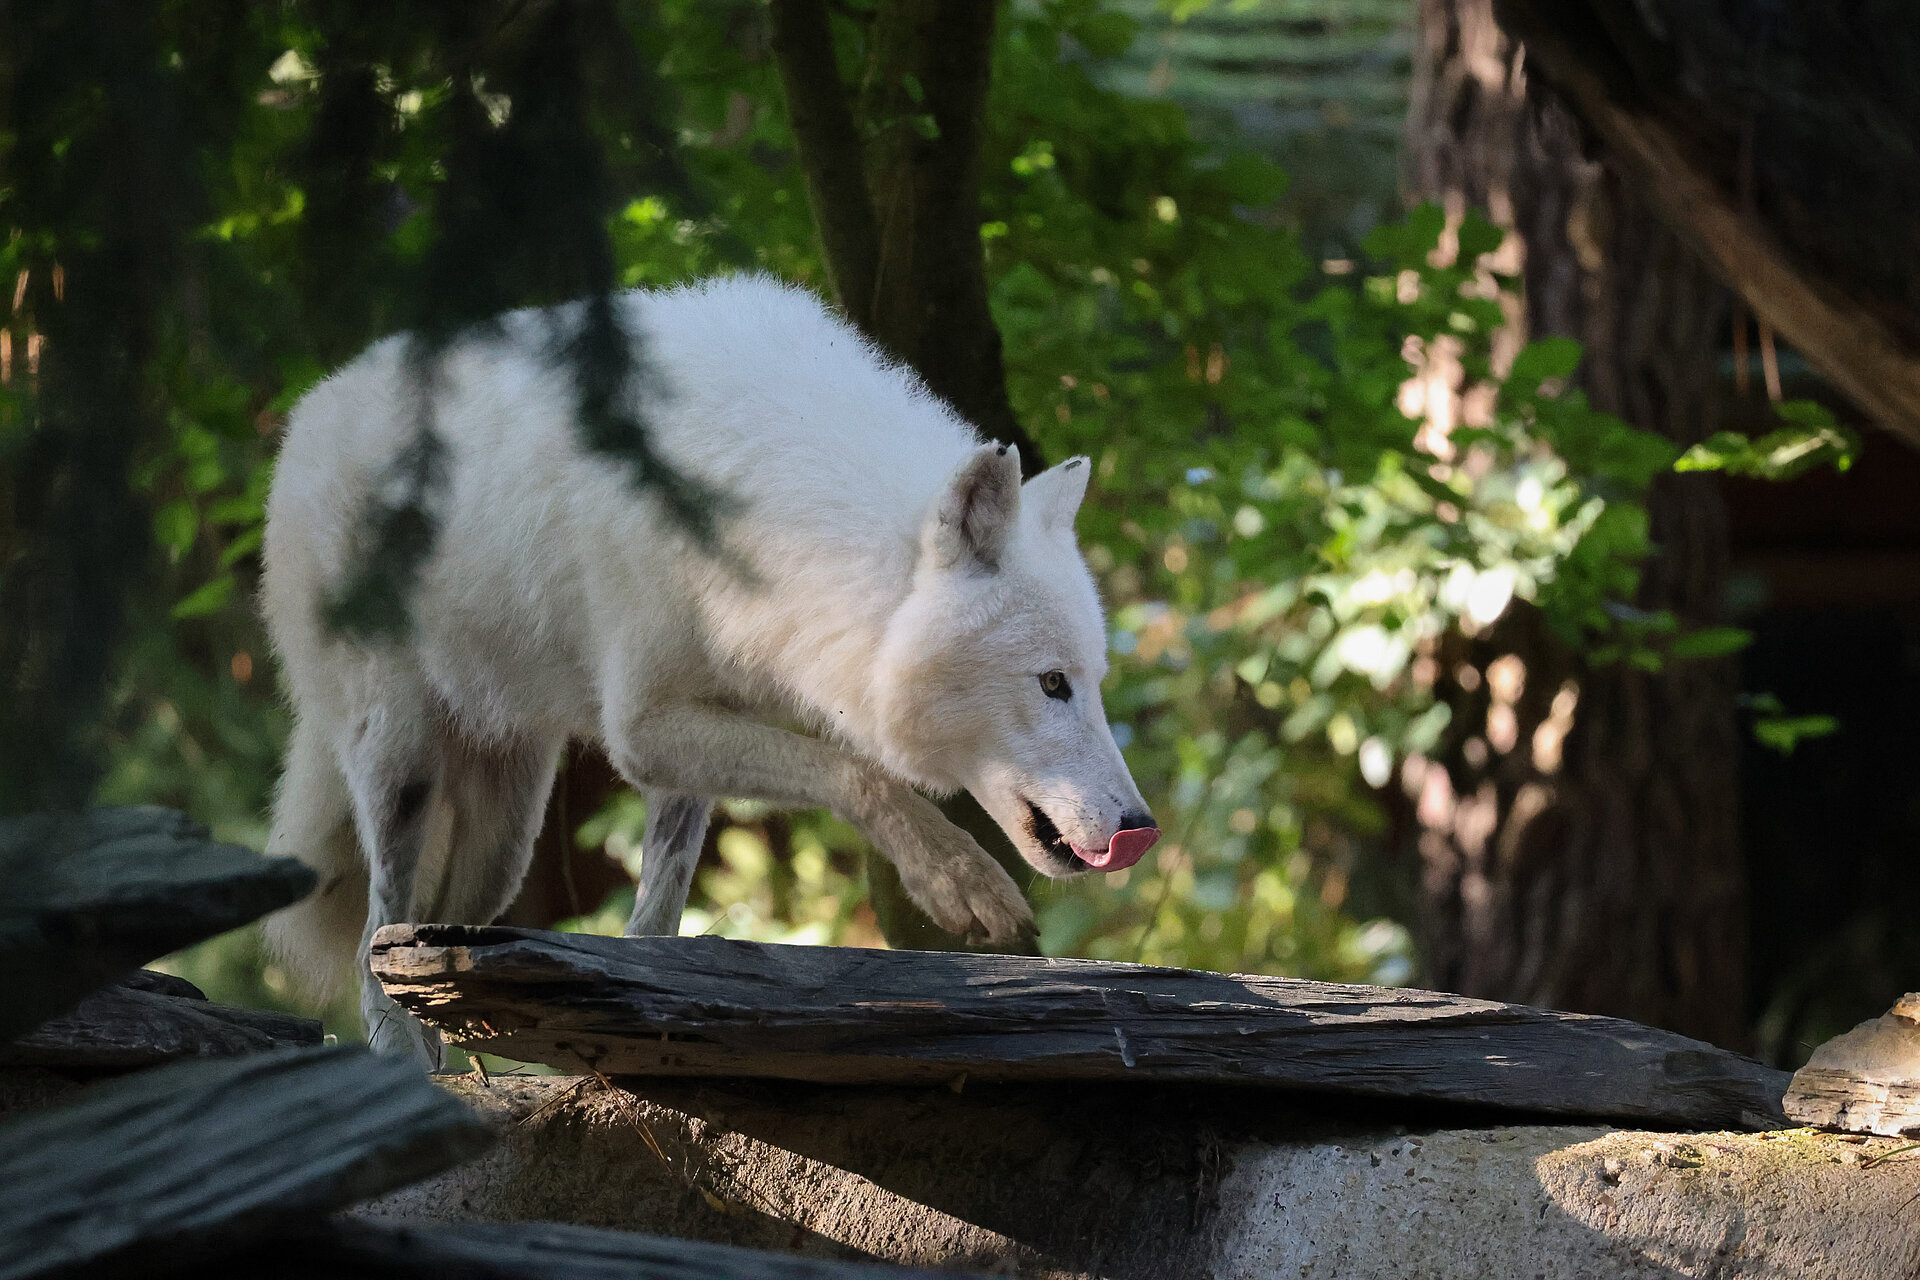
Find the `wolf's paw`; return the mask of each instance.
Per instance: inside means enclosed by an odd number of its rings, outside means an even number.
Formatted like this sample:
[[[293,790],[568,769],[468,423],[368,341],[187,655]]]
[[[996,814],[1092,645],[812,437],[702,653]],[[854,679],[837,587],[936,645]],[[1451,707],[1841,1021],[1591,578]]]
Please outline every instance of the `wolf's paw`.
[[[363,1007],[369,1045],[378,1053],[411,1059],[429,1074],[439,1071],[443,1061],[443,1043],[437,1030],[426,1026],[395,1003],[382,999],[378,1003],[368,1002]]]
[[[966,834],[954,829],[950,846],[919,859],[897,863],[907,895],[942,929],[965,938],[971,944],[1009,945],[1031,939],[1036,927],[1031,908],[1008,873]]]

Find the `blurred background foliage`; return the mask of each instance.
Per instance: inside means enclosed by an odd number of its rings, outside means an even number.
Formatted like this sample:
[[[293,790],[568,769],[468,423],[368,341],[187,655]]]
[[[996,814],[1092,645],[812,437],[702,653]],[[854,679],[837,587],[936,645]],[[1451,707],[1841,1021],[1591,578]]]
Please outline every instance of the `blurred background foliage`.
[[[1097,476],[1078,528],[1110,613],[1115,661],[1106,699],[1117,737],[1167,836],[1141,865],[1110,877],[1030,884],[1045,952],[1393,984],[1417,977],[1405,872],[1385,855],[1388,788],[1447,729],[1449,708],[1434,697],[1436,641],[1485,630],[1522,599],[1595,660],[1653,667],[1728,653],[1739,632],[1691,632],[1627,607],[1649,539],[1642,492],[1680,450],[1591,408],[1569,381],[1581,353],[1568,339],[1502,343],[1511,303],[1496,230],[1476,217],[1394,207],[1391,161],[1403,103],[1408,4],[1352,0],[1303,27],[1298,2],[1231,6],[1263,57],[1323,70],[1309,101],[1246,88],[1193,3],[1022,0],[1002,12],[987,119],[981,234],[1015,413],[1052,459],[1087,453]],[[154,47],[211,105],[176,320],[155,345],[153,380],[167,429],[141,442],[132,473],[154,546],[113,672],[100,802],[172,804],[258,847],[287,720],[253,605],[263,497],[284,412],[325,370],[383,331],[422,320],[415,292],[451,278],[430,268],[446,232],[449,154],[520,127],[527,89],[480,73],[474,42],[514,40],[513,25],[437,7],[312,2],[236,7],[216,22],[192,4],[168,7]],[[599,5],[585,81],[609,268],[622,287],[659,287],[721,270],[759,270],[825,290],[824,275],[768,40],[765,6],[751,0]],[[855,834],[833,818],[726,802],[683,928],[766,940],[879,945]],[[1851,438],[1810,404],[1758,443],[1736,434],[1689,451],[1682,466],[1759,472],[1851,457]],[[219,999],[287,1005],[287,984],[241,933],[168,962]],[[541,276],[509,260],[454,303],[468,315],[593,287],[591,270]],[[644,811],[624,793],[577,825],[578,848],[635,868]],[[1,431],[16,425],[31,382],[33,312],[16,297]],[[0,249],[0,280],[51,278],[63,246],[16,230]],[[565,927],[616,933],[632,901],[622,889]],[[491,245],[536,210],[509,211],[472,234]],[[1169,76],[1181,58],[1206,73]],[[1536,733],[1536,761],[1558,749]]]

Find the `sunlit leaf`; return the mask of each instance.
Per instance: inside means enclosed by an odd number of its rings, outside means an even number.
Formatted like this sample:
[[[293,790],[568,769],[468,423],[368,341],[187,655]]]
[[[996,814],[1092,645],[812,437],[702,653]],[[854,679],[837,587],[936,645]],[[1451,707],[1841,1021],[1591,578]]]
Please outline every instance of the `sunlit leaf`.
[[[205,617],[217,613],[226,607],[235,590],[235,579],[229,574],[208,582],[174,605],[170,613],[173,618],[181,620]]]
[[[1723,657],[1740,651],[1752,643],[1753,635],[1750,631],[1737,627],[1723,626],[1706,628],[1690,632],[1675,639],[1669,648],[1670,655],[1677,658],[1700,659]]]
[[[1807,715],[1788,717],[1767,717],[1756,720],[1753,729],[1756,739],[1762,744],[1784,755],[1791,755],[1801,741],[1829,736],[1838,731],[1839,723],[1835,717],[1828,715]]]

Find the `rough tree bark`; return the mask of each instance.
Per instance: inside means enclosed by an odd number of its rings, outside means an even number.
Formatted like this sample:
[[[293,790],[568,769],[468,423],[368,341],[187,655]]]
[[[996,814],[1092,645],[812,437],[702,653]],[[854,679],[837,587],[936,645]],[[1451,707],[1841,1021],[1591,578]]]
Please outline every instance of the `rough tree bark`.
[[[865,30],[865,60],[856,102],[842,77],[825,0],[775,0],[771,7],[775,52],[812,208],[837,299],[849,317],[889,351],[913,366],[934,390],[988,436],[1018,445],[1028,475],[1042,464],[1038,447],[1015,420],[1007,395],[999,334],[989,311],[979,232],[980,165],[996,6],[971,0],[891,0],[876,7]]]
[[[1550,634],[1537,613],[1518,605],[1492,630],[1443,652],[1438,691],[1455,706],[1454,731],[1431,767],[1417,761],[1406,777],[1417,808],[1425,958],[1431,985],[1486,997],[1631,1018],[1729,1046],[1744,1040],[1744,885],[1736,815],[1734,674],[1726,660],[1674,662],[1657,675],[1614,665],[1590,669]],[[1484,208],[1513,235],[1523,256],[1524,313],[1514,318],[1529,336],[1572,335],[1587,351],[1578,377],[1595,405],[1685,445],[1713,431],[1717,412],[1716,343],[1727,321],[1724,294],[1696,257],[1652,212],[1604,156],[1593,156],[1571,114],[1529,75],[1523,49],[1496,26],[1491,0],[1423,0],[1407,160],[1412,195]],[[1656,554],[1644,567],[1640,607],[1673,610],[1687,627],[1715,621],[1728,557],[1725,518],[1715,481],[1703,476],[1663,476],[1647,501]]]

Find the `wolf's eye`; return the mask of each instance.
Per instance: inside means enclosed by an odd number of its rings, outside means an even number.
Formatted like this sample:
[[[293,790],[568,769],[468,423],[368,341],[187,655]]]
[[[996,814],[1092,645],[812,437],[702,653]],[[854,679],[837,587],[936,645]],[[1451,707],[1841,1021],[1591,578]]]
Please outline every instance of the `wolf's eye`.
[[[1047,672],[1039,676],[1043,691],[1048,697],[1063,701],[1071,700],[1072,690],[1070,683],[1064,673],[1056,670]]]

